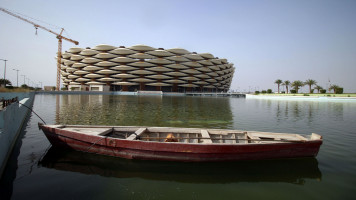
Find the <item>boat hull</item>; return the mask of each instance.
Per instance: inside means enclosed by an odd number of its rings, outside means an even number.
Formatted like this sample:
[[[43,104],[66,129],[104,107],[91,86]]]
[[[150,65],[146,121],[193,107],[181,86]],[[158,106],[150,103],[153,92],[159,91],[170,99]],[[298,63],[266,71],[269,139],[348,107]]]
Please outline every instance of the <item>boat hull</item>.
[[[317,156],[322,140],[309,141],[303,142],[255,144],[242,144],[238,145],[234,144],[191,144],[172,142],[158,142],[135,140],[129,140],[116,138],[95,136],[81,134],[74,132],[43,126],[41,128],[53,146],[68,148],[80,151],[129,159],[154,160],[174,161],[193,162],[212,162],[227,161],[250,160],[255,160],[304,157],[313,157]]]

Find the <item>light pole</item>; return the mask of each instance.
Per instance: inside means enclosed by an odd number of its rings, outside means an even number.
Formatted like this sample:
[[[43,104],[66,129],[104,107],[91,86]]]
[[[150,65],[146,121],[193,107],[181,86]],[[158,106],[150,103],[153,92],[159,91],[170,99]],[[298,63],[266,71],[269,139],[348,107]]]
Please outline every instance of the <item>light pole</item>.
[[[12,69],[15,70],[17,73],[17,88],[18,86],[18,72],[21,70],[16,69]]]
[[[4,81],[3,79],[4,83],[4,87],[6,87],[6,80],[5,82],[6,74],[6,62],[9,61],[5,59],[0,59],[1,60],[3,60],[5,62],[4,75]]]
[[[20,75],[24,77],[24,84],[25,86],[25,82],[26,76],[25,75]]]

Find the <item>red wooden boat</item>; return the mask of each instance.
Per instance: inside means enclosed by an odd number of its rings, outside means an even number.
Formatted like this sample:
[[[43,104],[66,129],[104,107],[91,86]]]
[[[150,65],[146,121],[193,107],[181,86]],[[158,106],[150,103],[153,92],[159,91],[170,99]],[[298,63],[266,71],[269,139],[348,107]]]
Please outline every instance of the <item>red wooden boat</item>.
[[[316,157],[322,142],[322,137],[314,133],[308,136],[304,136],[297,134],[276,133],[264,132],[232,130],[189,128],[157,127],[110,126],[59,125],[47,125],[39,124],[39,128],[43,131],[52,145],[56,146],[65,147],[80,151],[131,159],[178,161],[192,162],[253,160],[283,158],[308,157]]]

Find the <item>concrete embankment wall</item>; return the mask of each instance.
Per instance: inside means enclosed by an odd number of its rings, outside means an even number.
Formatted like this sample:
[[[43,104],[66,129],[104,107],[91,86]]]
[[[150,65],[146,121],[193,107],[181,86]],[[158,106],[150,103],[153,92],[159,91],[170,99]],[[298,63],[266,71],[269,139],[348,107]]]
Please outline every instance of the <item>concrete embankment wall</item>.
[[[21,104],[23,104],[31,108],[33,104],[35,93],[30,92],[28,93],[0,93],[0,98],[11,99],[17,97],[21,105],[15,102],[2,109],[0,112],[0,177],[1,177],[5,167],[8,159],[12,151],[14,145],[20,133],[22,127],[26,119],[26,117],[30,110]]]

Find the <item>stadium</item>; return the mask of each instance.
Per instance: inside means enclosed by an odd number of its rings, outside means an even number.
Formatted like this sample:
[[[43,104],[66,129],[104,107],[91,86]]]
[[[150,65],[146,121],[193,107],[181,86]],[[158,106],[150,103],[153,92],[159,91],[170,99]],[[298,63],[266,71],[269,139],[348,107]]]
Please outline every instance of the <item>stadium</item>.
[[[90,91],[151,91],[174,92],[225,92],[229,90],[235,69],[232,64],[225,59],[216,57],[209,53],[199,53],[193,52],[180,48],[165,49],[161,48],[155,48],[144,45],[136,45],[129,47],[122,46],[118,47],[103,44],[90,48],[71,48],[67,51],[61,54],[61,78],[66,89],[73,91],[83,90]]]

